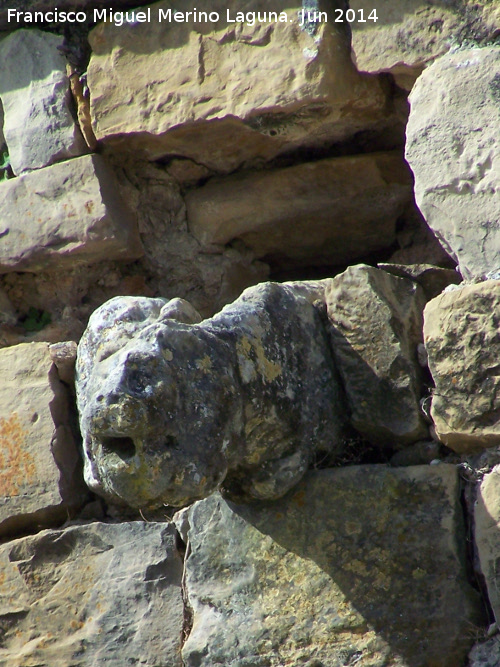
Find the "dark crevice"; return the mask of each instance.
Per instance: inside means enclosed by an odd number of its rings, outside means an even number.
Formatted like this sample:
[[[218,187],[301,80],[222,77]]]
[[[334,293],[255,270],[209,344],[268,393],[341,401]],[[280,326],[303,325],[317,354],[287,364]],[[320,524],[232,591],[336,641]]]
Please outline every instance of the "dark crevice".
[[[396,242],[391,245],[378,251],[360,257],[345,265],[320,265],[306,264],[299,266],[294,261],[282,256],[266,256],[259,259],[270,266],[270,273],[269,280],[278,282],[300,280],[317,280],[334,277],[339,274],[344,272],[349,266],[360,264],[366,264],[377,268],[377,264],[387,262],[396,251],[400,248],[399,244]]]
[[[465,566],[467,578],[470,584],[480,595],[483,608],[485,623],[485,628],[495,622],[495,616],[491,605],[489,599],[486,581],[484,576],[480,568],[479,557],[475,540],[474,508],[480,483],[472,473],[463,468],[460,474],[460,496],[459,500],[462,511],[465,536]]]
[[[181,585],[181,590],[183,602],[183,624],[181,638],[181,651],[184,646],[191,632],[193,625],[193,610],[189,602],[186,580],[186,565],[190,552],[190,544],[185,542],[178,531],[176,531],[176,548],[183,562],[183,571]]]

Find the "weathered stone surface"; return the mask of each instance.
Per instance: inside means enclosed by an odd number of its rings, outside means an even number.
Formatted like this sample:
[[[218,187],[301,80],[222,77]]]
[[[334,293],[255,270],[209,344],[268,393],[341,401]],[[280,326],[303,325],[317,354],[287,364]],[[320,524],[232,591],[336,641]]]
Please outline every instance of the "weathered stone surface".
[[[448,52],[450,48],[468,41],[486,42],[499,35],[500,9],[495,1],[486,0],[481,2],[470,0],[436,3],[431,0],[387,0],[377,3],[372,0],[350,0],[349,6],[356,11],[356,18],[367,18],[376,5],[377,22],[368,20],[364,23],[358,20],[351,24],[353,30],[352,43],[356,64],[361,71],[378,72],[391,72],[399,85],[409,90],[426,65],[436,58]]]
[[[65,341],[63,342],[55,343],[49,346],[49,351],[50,357],[56,366],[59,378],[72,388],[74,385],[74,370],[77,352],[77,343],[74,341]]]
[[[353,266],[334,278],[326,292],[326,300],[331,329],[334,356],[343,381],[351,414],[351,422],[358,431],[374,443],[398,447],[426,437],[427,430],[419,410],[419,402],[421,390],[420,371],[417,359],[417,346],[422,340],[422,314],[426,299],[419,285],[409,279],[396,277],[384,271],[364,265]]]
[[[422,74],[410,95],[411,111],[407,129],[406,157],[415,175],[415,192],[417,204],[429,225],[457,261],[464,277],[484,276],[500,269],[500,157],[498,128],[500,121],[500,46],[452,52],[437,61]]]
[[[79,345],[77,364],[77,394],[84,445],[85,479],[95,492],[134,507],[155,507],[163,503],[178,506],[206,496],[223,484],[234,494],[252,498],[275,498],[289,490],[301,478],[317,452],[334,454],[340,450],[343,405],[325,330],[315,307],[288,287],[269,282],[246,290],[239,299],[212,318],[191,326],[169,318],[174,314],[170,304],[161,299],[117,298],[103,305],[90,318],[89,325]]]
[[[49,167],[0,184],[0,272],[19,271],[39,271],[62,266],[73,266],[77,263],[90,263],[102,260],[136,258],[143,254],[133,214],[120,199],[117,184],[112,173],[102,158],[96,155],[88,155]]]
[[[500,404],[498,366],[500,350],[499,318],[500,304],[500,281],[486,281],[479,284],[467,285],[445,292],[427,304],[424,314],[424,336],[429,366],[435,385],[431,409],[437,435],[444,444],[458,452],[466,452],[500,445]]]
[[[484,576],[487,589],[489,602],[494,613],[496,622],[500,624],[500,577],[499,566],[500,544],[500,466],[496,465],[492,471],[485,475],[480,484],[474,509],[474,536],[481,570]]]
[[[268,280],[270,268],[264,262],[257,260],[252,252],[241,244],[236,243],[227,247],[211,248],[209,252],[201,248],[199,243],[188,230],[185,202],[178,184],[166,170],[148,162],[135,162],[127,168],[120,184],[129,206],[137,213],[140,232],[145,254],[141,262],[150,283],[155,286],[156,294],[143,294],[147,296],[181,297],[187,300],[205,317],[209,317],[226,305],[237,299],[246,287]]]
[[[118,524],[95,523],[58,530],[47,530],[37,535],[14,541],[0,547],[0,566],[2,573],[0,588],[0,622],[3,630],[0,642],[0,663],[4,665],[52,667],[94,667],[99,664],[121,667],[125,664],[163,665],[181,667],[180,650],[183,619],[183,608],[181,590],[182,563],[175,546],[175,532],[170,524],[160,523],[125,522]]]
[[[408,278],[415,281],[423,288],[426,298],[429,300],[436,297],[447,287],[452,284],[457,284],[461,282],[461,276],[455,270],[438,267],[430,264],[410,264],[378,263],[378,267],[396,276]]]
[[[299,665],[342,665],[412,667],[455,667],[462,664],[474,639],[466,634],[471,623],[480,623],[476,597],[466,579],[464,560],[465,550],[456,467],[445,465],[394,469],[376,465],[339,468],[309,473],[294,491],[279,501],[257,506],[236,505],[215,495],[180,512],[178,527],[189,541],[185,580],[188,601],[193,611],[193,628],[182,650],[185,667],[206,667],[221,663],[230,667]]]
[[[263,0],[253,3],[252,12],[286,12],[287,22],[234,23],[236,13],[243,8],[237,0],[177,0],[152,4],[152,22],[120,27],[102,23],[91,32],[92,59],[87,69],[95,136],[108,145],[144,154],[153,159],[165,156],[184,156],[213,169],[228,172],[245,163],[264,160],[301,146],[323,146],[327,143],[344,140],[365,129],[394,124],[387,102],[387,90],[378,78],[359,74],[351,61],[348,25],[331,21],[309,30],[299,27],[298,12],[302,3],[276,0],[271,7]],[[158,22],[158,11],[177,11],[220,12],[220,22],[193,21],[193,14],[185,23]],[[344,7],[344,0],[320,1],[317,8],[332,11],[334,6]],[[234,22],[227,22],[228,11]]]
[[[69,82],[66,72],[66,62],[60,50],[64,39],[55,35],[33,30],[17,30],[0,42],[0,96],[4,110],[4,135],[8,146],[12,169],[17,174],[47,166],[55,162],[77,156],[88,151],[80,131],[74,121],[70,111],[70,99]]]
[[[236,238],[240,239],[260,257],[269,256],[276,263],[338,264],[345,265],[354,259],[391,245],[395,239],[396,220],[411,199],[411,178],[398,153],[376,153],[376,154],[337,158],[302,164],[282,169],[230,176],[224,179],[213,179],[206,185],[189,193],[186,198],[189,228],[202,245],[225,244]]]
[[[57,375],[49,354],[49,346],[43,342],[15,346],[0,350],[0,375],[2,382],[0,389],[0,536],[49,522],[64,519],[68,513],[82,502],[86,495],[81,474],[81,462],[71,429],[68,411],[68,396]]]
[[[500,663],[500,636],[497,635],[485,641],[477,643],[470,652],[469,657],[469,661],[467,667],[497,667]]]

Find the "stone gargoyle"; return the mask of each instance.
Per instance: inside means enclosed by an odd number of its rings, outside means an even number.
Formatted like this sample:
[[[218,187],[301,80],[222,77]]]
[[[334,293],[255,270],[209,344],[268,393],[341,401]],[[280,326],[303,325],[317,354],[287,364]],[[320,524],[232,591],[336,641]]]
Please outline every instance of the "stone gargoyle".
[[[85,480],[91,489],[112,501],[136,508],[178,507],[207,496],[221,487],[232,497],[251,499],[273,499],[281,496],[297,483],[317,456],[335,456],[341,449],[343,404],[341,391],[333,363],[327,333],[318,309],[290,286],[268,282],[246,290],[241,297],[213,317],[202,321],[192,306],[181,299],[115,297],[94,312],[79,345],[76,372],[77,399],[83,440]]]

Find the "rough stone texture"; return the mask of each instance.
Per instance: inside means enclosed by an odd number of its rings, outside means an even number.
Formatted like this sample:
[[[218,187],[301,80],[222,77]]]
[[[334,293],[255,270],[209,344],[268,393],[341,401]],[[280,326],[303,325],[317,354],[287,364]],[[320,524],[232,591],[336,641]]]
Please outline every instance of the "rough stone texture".
[[[500,46],[452,52],[437,61],[421,75],[410,96],[411,110],[407,130],[406,157],[415,175],[415,193],[417,203],[427,222],[457,261],[464,278],[483,276],[500,269],[500,219],[499,208],[500,174],[499,128],[500,118]]]
[[[100,24],[90,33],[93,54],[87,71],[96,139],[116,148],[142,153],[153,159],[165,156],[185,156],[213,169],[228,172],[250,161],[260,161],[302,146],[324,146],[326,142],[344,141],[362,130],[395,125],[394,114],[387,102],[389,93],[379,78],[359,74],[351,62],[348,25],[332,22],[317,26],[315,34],[300,28],[297,13],[302,4],[278,0],[270,7],[267,1],[259,0],[252,4],[252,11],[285,11],[291,21],[250,25],[226,23],[226,10],[234,17],[243,6],[236,0],[176,0],[152,5],[152,17],[157,17],[158,10],[219,11],[222,20],[216,24],[203,22],[167,23],[152,19],[151,23],[117,27],[111,24]],[[319,9],[345,6],[344,0],[319,1]]]
[[[49,167],[0,184],[0,272],[19,271],[40,271],[65,265],[73,267],[78,263],[89,263],[112,259],[125,259],[136,258],[142,255],[142,248],[137,231],[134,215],[124,204],[118,193],[118,186],[111,171],[100,156],[88,155]]]
[[[49,345],[49,351],[50,357],[56,366],[59,378],[73,389],[74,383],[74,370],[77,352],[77,343],[74,341],[65,341]]]
[[[437,3],[430,0],[386,0],[376,3],[371,0],[350,0],[349,6],[356,11],[356,17],[360,18],[363,9],[365,20],[376,6],[378,22],[367,21],[363,23],[357,20],[351,24],[353,30],[352,43],[356,64],[361,71],[378,72],[391,72],[399,85],[409,90],[426,65],[436,58],[448,52],[450,48],[468,41],[488,42],[500,34],[500,8],[495,0],[463,0]]]
[[[500,624],[500,574],[499,570],[500,542],[500,466],[496,465],[490,473],[486,474],[480,484],[474,509],[474,521],[475,541],[481,570],[484,576],[487,589],[489,602],[494,613],[496,622]]]
[[[275,265],[280,263],[331,264],[344,265],[355,259],[389,246],[395,241],[396,221],[411,198],[411,178],[399,154],[395,152],[337,158],[302,164],[283,169],[230,176],[224,179],[213,179],[206,185],[187,194],[186,201],[189,227],[194,236],[205,246],[213,244],[225,244],[234,239],[240,239],[259,257],[270,257]]]
[[[469,661],[467,667],[497,667],[500,663],[500,636],[497,635],[486,641],[477,643],[470,652],[469,657]]]
[[[378,268],[382,269],[396,276],[408,278],[418,283],[424,291],[427,300],[434,298],[440,294],[446,287],[453,284],[457,284],[461,282],[461,276],[455,270],[438,267],[431,264],[412,264],[378,263]]]
[[[208,495],[223,483],[234,495],[253,498],[275,498],[289,490],[302,476],[315,455],[339,452],[344,409],[325,330],[315,307],[288,287],[268,283],[246,290],[240,298],[211,319],[192,325],[172,320],[173,308],[164,299],[116,298],[101,307],[90,317],[89,325],[79,345],[77,364],[77,394],[84,445],[85,479],[95,492],[134,507],[179,506]]]
[[[61,37],[33,29],[16,31],[0,42],[0,96],[4,110],[4,132],[13,171],[17,174],[47,166],[55,162],[87,153],[87,147],[70,111],[70,99],[69,82],[66,72],[66,62],[60,50],[63,41]]]
[[[43,343],[19,345],[0,350],[0,376],[2,380],[0,391],[0,536],[21,531],[28,527],[35,527],[66,518],[69,512],[83,502],[86,494],[81,473],[81,462],[71,429],[67,394],[58,377],[49,354],[48,344]]]
[[[498,363],[500,348],[499,321],[500,301],[500,281],[486,281],[479,284],[467,285],[445,292],[427,304],[424,314],[424,337],[429,366],[435,385],[431,414],[439,439],[449,447],[460,453],[500,445],[500,405]]]
[[[183,616],[181,588],[182,563],[175,546],[175,532],[170,524],[160,523],[126,522],[114,525],[95,523],[58,530],[47,530],[37,535],[14,541],[0,547],[0,566],[2,573],[0,588],[0,621],[2,628],[0,643],[0,664],[19,667],[95,667],[99,665],[122,667],[126,664],[163,665],[170,667],[181,667],[180,650]]]
[[[465,549],[456,467],[445,465],[392,469],[382,466],[357,466],[310,472],[295,490],[278,502],[256,506],[236,505],[215,495],[178,514],[178,527],[189,541],[185,580],[188,601],[193,611],[193,628],[182,650],[185,667],[206,667],[221,663],[230,667],[300,665],[356,665],[360,667],[455,667],[463,663],[473,640],[466,632],[472,623],[480,623],[476,597],[466,579],[464,560]]]
[[[421,390],[420,373],[417,358],[417,346],[422,340],[422,314],[425,303],[423,291],[414,281],[391,275],[384,271],[364,265],[356,265],[334,278],[326,292],[326,300],[331,329],[334,356],[343,381],[351,414],[351,422],[358,431],[374,443],[398,447],[426,437],[427,430],[419,410],[419,402]]]
[[[205,317],[209,317],[239,296],[246,287],[267,280],[270,268],[265,263],[255,259],[255,254],[241,244],[236,243],[228,247],[211,248],[203,252],[198,241],[189,232],[184,201],[178,184],[165,170],[146,162],[127,164],[122,174],[118,171],[123,194],[131,208],[136,211],[145,254],[141,262],[148,280],[154,291],[146,296],[181,297],[188,300]]]

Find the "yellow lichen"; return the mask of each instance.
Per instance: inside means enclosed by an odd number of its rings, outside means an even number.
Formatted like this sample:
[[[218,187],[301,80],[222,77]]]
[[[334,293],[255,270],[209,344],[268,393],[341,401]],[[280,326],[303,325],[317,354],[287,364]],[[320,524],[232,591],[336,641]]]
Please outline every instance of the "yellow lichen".
[[[202,359],[197,360],[196,365],[198,369],[203,370],[207,372],[211,370],[212,366],[212,362],[209,356],[205,355]]]
[[[255,338],[250,340],[244,335],[241,340],[237,342],[238,352],[243,359],[256,363],[252,360],[251,353],[253,350],[258,369],[261,375],[266,382],[271,382],[277,378],[282,373],[282,369],[279,364],[269,360],[266,356],[262,343],[259,339]]]
[[[8,418],[0,418],[0,497],[18,496],[21,487],[32,483],[36,475],[36,468],[34,460],[27,450],[28,431],[22,427],[18,414],[14,413]]]

